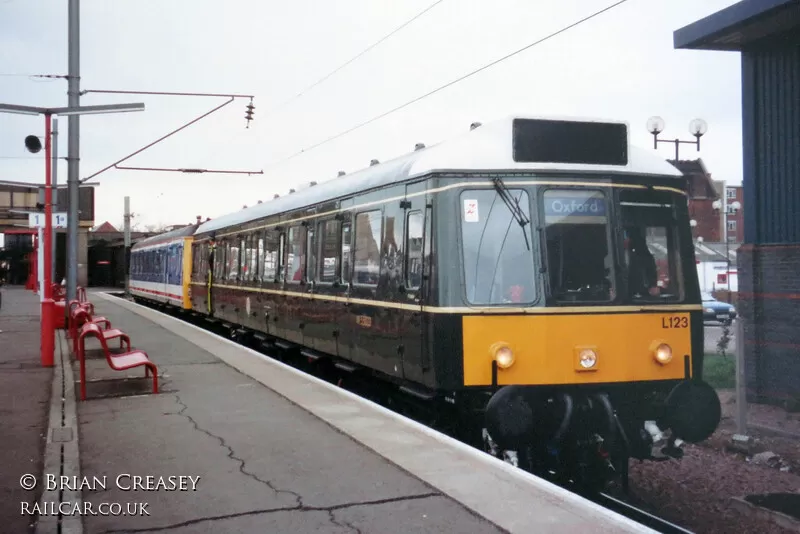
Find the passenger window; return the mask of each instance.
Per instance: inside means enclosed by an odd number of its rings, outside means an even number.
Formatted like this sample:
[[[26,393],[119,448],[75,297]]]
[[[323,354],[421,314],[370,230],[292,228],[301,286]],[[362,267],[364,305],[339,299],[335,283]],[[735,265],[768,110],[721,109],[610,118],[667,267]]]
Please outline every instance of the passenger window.
[[[247,281],[250,282],[256,281],[257,273],[257,254],[255,234],[250,234],[247,238]]]
[[[289,229],[287,260],[287,282],[292,283],[300,283],[304,277],[305,257],[305,228],[301,226],[294,226]]]
[[[259,280],[259,276],[260,272],[258,269],[259,263],[259,251],[257,247],[259,241],[256,233],[252,233],[250,237],[251,255],[251,281],[256,282]]]
[[[237,280],[239,275],[240,267],[240,248],[237,246],[229,244],[227,250],[226,256],[228,260],[228,280]]]
[[[210,243],[206,243],[203,247],[202,263],[202,277],[201,281],[205,281],[208,277],[208,273],[211,266],[211,256],[213,249]]]
[[[223,280],[226,276],[225,268],[226,264],[226,254],[227,244],[217,242],[214,246],[214,276],[215,280]]]
[[[285,281],[286,269],[285,259],[286,241],[286,234],[281,232],[279,239],[279,244],[278,253],[276,259],[277,269],[277,279],[281,282]]]
[[[258,281],[261,282],[267,281],[270,276],[265,274],[265,253],[264,240],[263,235],[259,234],[257,245],[257,254],[258,276]],[[272,276],[270,277],[274,277],[274,270]]]
[[[320,282],[332,283],[336,281],[340,275],[339,268],[340,264],[339,257],[339,243],[341,232],[341,222],[337,220],[328,220],[321,223],[321,237],[322,247],[321,256],[322,260],[320,268]]]
[[[241,247],[241,281],[247,282],[251,280],[250,259],[251,255],[249,239],[250,238],[246,237],[240,241]]]
[[[202,256],[203,244],[199,244],[193,248],[193,258],[192,265],[193,280],[196,281],[202,280]]]
[[[221,278],[227,279],[229,275],[230,267],[229,269],[230,247],[230,243],[226,241],[223,247],[222,252],[219,259],[222,261],[224,260],[224,265],[221,265]]]
[[[315,226],[312,222],[307,229],[307,274],[308,272],[307,281],[316,281],[316,264],[317,256],[316,243],[317,243]]]
[[[349,283],[351,279],[351,224],[348,222],[342,225],[341,240],[342,240],[341,255],[341,277],[343,283]]]
[[[277,236],[268,230],[265,235],[265,253],[263,261],[263,266],[261,270],[262,274],[262,280],[266,282],[274,282],[277,277],[278,257],[279,249]]]
[[[202,244],[193,247],[193,265],[192,269],[193,275],[193,280],[198,281],[202,280],[203,272],[202,273],[203,265],[202,258],[204,245]]]
[[[408,214],[406,227],[407,229],[406,249],[407,253],[406,260],[406,285],[408,289],[417,289],[421,286],[422,274],[423,240],[423,216],[421,212],[417,211]]]
[[[380,268],[380,248],[382,233],[382,214],[380,210],[375,210],[369,212],[359,213],[356,217],[355,225],[356,229],[354,259],[354,283],[358,284],[375,286],[378,284]]]

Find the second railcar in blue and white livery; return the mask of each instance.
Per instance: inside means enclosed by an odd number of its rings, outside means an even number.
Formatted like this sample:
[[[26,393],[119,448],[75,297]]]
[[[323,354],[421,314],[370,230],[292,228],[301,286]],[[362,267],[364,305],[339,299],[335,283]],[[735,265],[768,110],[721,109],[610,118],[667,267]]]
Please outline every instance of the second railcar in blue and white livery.
[[[185,309],[191,309],[189,281],[191,277],[193,235],[198,227],[194,224],[143,240],[132,247],[130,262],[130,293],[135,297],[144,298]]]

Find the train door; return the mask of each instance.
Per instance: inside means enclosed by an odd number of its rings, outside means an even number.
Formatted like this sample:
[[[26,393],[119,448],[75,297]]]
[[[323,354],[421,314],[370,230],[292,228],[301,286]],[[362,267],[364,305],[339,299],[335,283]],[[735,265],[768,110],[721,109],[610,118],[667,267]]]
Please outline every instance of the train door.
[[[178,243],[172,243],[167,248],[167,254],[165,283],[166,292],[168,295],[168,303],[174,305],[179,300],[183,290],[178,282],[180,272],[179,268],[181,256],[181,248]]]
[[[177,242],[168,247],[166,282],[167,292],[169,296],[169,303],[174,305],[180,298],[182,294],[182,287],[180,283],[180,268],[182,256],[182,248]]]
[[[218,256],[219,252],[216,241],[212,239],[208,243],[208,263],[205,284],[206,282],[206,310],[210,318],[214,316],[214,293],[213,289],[214,283],[214,279],[218,271],[218,267],[217,266],[221,260]]]
[[[353,235],[351,214],[346,212],[342,214],[341,237],[341,284],[344,290],[340,302],[341,306],[337,306],[340,311],[337,318],[338,329],[336,333],[337,341],[337,354],[346,359],[352,359],[354,336],[351,324],[352,319],[350,314],[352,285],[353,259]]]
[[[157,260],[156,264],[157,268],[157,272],[158,288],[157,288],[159,300],[164,303],[168,303],[167,273],[168,273],[167,267],[169,255],[169,247],[163,247],[156,249]]]
[[[427,284],[424,278],[425,246],[426,238],[429,242],[429,229],[430,219],[425,191],[427,182],[406,185],[406,197],[403,203],[405,224],[403,265],[402,296],[403,309],[401,311],[400,334],[403,350],[403,365],[406,378],[421,383],[424,373],[424,360],[427,338],[427,322],[422,312]]]

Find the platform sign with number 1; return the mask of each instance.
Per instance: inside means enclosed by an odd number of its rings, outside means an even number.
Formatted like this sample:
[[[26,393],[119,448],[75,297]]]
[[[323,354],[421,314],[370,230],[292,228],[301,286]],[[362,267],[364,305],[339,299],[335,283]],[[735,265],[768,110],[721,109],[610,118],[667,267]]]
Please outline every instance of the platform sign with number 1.
[[[44,213],[29,213],[29,227],[34,228],[43,228],[45,225],[45,217]],[[55,228],[67,228],[67,212],[60,212],[58,213],[52,213],[52,226]]]

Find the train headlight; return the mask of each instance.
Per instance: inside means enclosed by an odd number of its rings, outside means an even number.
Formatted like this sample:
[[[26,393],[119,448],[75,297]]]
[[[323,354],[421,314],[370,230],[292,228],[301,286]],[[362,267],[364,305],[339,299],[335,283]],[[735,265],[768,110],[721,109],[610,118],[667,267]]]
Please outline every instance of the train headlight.
[[[512,366],[515,361],[515,358],[512,350],[507,344],[499,343],[492,346],[491,351],[494,359],[497,363],[498,368],[503,369],[507,369]]]
[[[664,365],[670,362],[673,356],[671,346],[665,343],[659,343],[653,352],[653,355],[656,361],[661,364]]]
[[[594,368],[597,362],[597,355],[595,351],[591,349],[583,349],[579,354],[579,362],[580,366],[584,369],[590,369]]]

